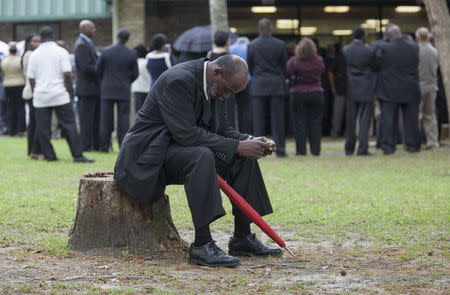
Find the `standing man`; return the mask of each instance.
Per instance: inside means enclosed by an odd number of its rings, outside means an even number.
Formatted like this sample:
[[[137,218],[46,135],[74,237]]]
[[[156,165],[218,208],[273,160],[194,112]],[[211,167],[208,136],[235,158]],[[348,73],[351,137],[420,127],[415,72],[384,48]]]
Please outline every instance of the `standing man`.
[[[60,126],[69,146],[74,162],[78,162],[89,163],[95,161],[83,156],[81,147],[79,134],[76,127],[74,111],[70,97],[73,93],[71,75],[72,66],[71,68],[69,53],[63,48],[57,45],[53,40],[53,31],[51,27],[46,26],[40,29],[41,45],[30,55],[27,73],[33,95],[33,104],[35,108],[36,124],[36,131],[45,160],[50,161],[56,161],[57,158],[52,145],[50,141],[51,137],[51,119],[52,111],[55,111]]]
[[[344,124],[344,116],[346,112],[346,96],[347,77],[346,60],[344,54],[341,48],[340,44],[335,45],[336,51],[335,56],[330,65],[328,71],[328,76],[330,87],[334,97],[333,105],[332,120],[331,136],[336,137],[342,136],[343,132]]]
[[[248,45],[248,65],[252,80],[250,87],[250,94],[253,98],[253,129],[255,136],[264,136],[266,133],[266,119],[268,115],[268,107],[270,108],[271,126],[272,133],[277,147],[276,155],[279,157],[285,157],[285,103],[287,94],[285,70],[287,59],[287,51],[284,42],[272,36],[273,28],[272,22],[268,18],[264,18],[259,21],[258,26],[260,35]]]
[[[422,97],[420,105],[420,116],[422,125],[426,138],[426,148],[429,149],[439,147],[438,134],[438,127],[436,113],[436,99],[438,87],[437,84],[438,57],[437,50],[429,43],[430,34],[427,28],[421,27],[416,30],[416,37],[419,47],[419,72],[420,88]]]
[[[372,71],[373,67],[374,59],[373,51],[369,47],[364,44],[367,42],[367,32],[361,28],[354,29],[354,40],[349,45],[345,46],[343,52],[345,56],[347,68],[347,90],[346,119],[346,133],[345,154],[349,156],[354,154],[356,139],[356,123],[359,116],[359,145],[357,155],[362,156],[372,155],[368,150],[368,144],[370,124],[372,113],[372,107],[374,99],[373,86],[374,79]]]
[[[96,29],[94,23],[89,20],[84,20],[79,23],[80,35],[76,41],[74,51],[77,83],[76,84],[76,91],[79,101],[80,131],[81,143],[83,151],[95,151],[99,149],[99,131],[100,109],[100,89],[99,82],[96,70],[96,65],[98,57],[92,39],[95,35]]]
[[[117,112],[118,116],[117,121],[117,137],[120,148],[123,139],[129,127],[130,113],[130,101],[131,83],[139,76],[136,53],[124,45],[129,40],[130,34],[128,30],[124,29],[120,29],[117,35],[118,42],[103,49],[97,64],[97,69],[101,82],[101,122],[100,120],[101,143],[100,150],[107,153],[111,147],[111,136],[114,126],[114,105],[117,104]]]
[[[275,151],[275,143],[265,137],[257,138],[233,130],[227,122],[225,110],[228,97],[246,87],[248,71],[245,61],[235,55],[227,54],[210,63],[205,58],[179,64],[165,71],[155,83],[134,124],[126,135],[115,165],[114,182],[124,191],[141,202],[148,203],[161,198],[167,184],[184,184],[190,210],[195,229],[195,239],[189,250],[189,263],[214,267],[236,267],[240,262],[235,256],[255,256],[281,255],[281,249],[267,247],[251,233],[250,220],[234,205],[233,212],[235,225],[234,234],[229,241],[227,254],[216,245],[211,236],[210,223],[224,215],[216,173],[222,176],[236,191],[242,195],[259,214],[264,215],[272,213],[272,209],[257,160]]]
[[[376,59],[380,69],[379,80],[379,86],[377,95],[381,101],[381,113],[383,129],[382,149],[385,155],[394,154],[396,147],[396,140],[395,136],[396,120],[400,108],[403,116],[406,149],[409,153],[420,151],[420,140],[418,124],[418,116],[419,104],[421,96],[420,92],[418,75],[419,51],[418,45],[404,40],[399,27],[394,25],[388,29],[387,34],[390,41],[381,45],[377,53]]]

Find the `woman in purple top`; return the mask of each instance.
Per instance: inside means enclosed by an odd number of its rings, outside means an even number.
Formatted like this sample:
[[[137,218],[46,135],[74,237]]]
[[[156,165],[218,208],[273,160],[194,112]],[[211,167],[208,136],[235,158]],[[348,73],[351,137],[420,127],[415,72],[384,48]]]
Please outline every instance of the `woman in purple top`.
[[[289,77],[295,75],[296,77],[294,85],[290,87],[289,91],[290,95],[290,101],[295,134],[297,155],[306,155],[306,142],[309,141],[310,149],[311,153],[315,156],[320,155],[321,145],[321,127],[324,98],[321,80],[321,75],[325,68],[323,60],[317,53],[317,48],[313,41],[309,38],[302,38],[295,50],[295,55],[288,60],[287,67],[287,73]]]

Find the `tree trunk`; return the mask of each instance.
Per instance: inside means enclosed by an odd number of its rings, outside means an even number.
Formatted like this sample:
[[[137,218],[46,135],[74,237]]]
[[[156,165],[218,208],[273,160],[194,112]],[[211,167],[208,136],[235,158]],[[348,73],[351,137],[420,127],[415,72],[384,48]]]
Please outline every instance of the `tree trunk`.
[[[229,29],[228,18],[227,5],[227,1],[225,0],[209,0],[210,20],[212,28],[212,36],[218,30],[224,30],[228,31]]]
[[[169,200],[166,196],[149,205],[142,205],[121,191],[114,184],[113,173],[95,173],[85,175],[80,181],[76,215],[73,226],[69,234],[69,246],[75,250],[85,250],[99,248],[128,247],[132,249],[143,249],[155,252],[179,252],[185,250],[187,246],[178,233],[171,218]]]
[[[440,68],[442,76],[447,101],[447,105],[450,111],[450,18],[449,11],[446,0],[423,0],[427,13],[432,32],[434,36],[436,46],[438,51]]]

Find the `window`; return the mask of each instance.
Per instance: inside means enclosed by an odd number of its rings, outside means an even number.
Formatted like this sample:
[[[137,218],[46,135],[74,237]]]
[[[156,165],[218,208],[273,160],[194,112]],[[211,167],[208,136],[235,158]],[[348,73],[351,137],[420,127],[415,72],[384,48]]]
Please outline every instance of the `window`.
[[[39,33],[39,29],[44,26],[50,26],[54,31],[54,36],[55,40],[61,39],[60,38],[60,24],[58,23],[23,23],[21,24],[15,24],[14,27],[14,34],[13,36],[15,41],[20,41],[25,39],[29,34],[34,33]]]

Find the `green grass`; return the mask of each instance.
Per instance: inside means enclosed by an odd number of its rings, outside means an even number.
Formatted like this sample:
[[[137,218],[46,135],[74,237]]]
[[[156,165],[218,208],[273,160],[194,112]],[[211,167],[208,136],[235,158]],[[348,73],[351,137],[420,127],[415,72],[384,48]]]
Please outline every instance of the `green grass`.
[[[292,157],[293,146],[290,142],[288,146],[291,155],[286,159],[269,158],[261,160],[260,163],[275,213],[265,218],[273,225],[291,233],[290,240],[323,241],[341,242],[346,240],[369,241],[374,245],[396,245],[405,247],[410,250],[404,255],[415,257],[416,250],[436,246],[448,255],[450,228],[450,148],[445,148],[410,155],[400,151],[395,156],[357,157],[344,157],[342,143],[324,142],[322,157]],[[67,234],[74,218],[79,179],[85,173],[95,171],[112,171],[117,153],[105,154],[86,154],[97,159],[95,164],[77,164],[72,162],[66,142],[59,140],[53,142],[60,162],[35,161],[26,157],[26,139],[0,137],[0,152],[2,159],[0,166],[0,245],[16,244],[41,246],[46,252],[59,256],[66,256],[70,253],[67,247]],[[182,186],[171,186],[166,190],[170,198],[174,222],[178,228],[192,228],[192,223]],[[228,230],[233,227],[230,214],[213,224],[212,229]],[[223,201],[227,212],[231,212],[229,203],[225,196]]]

